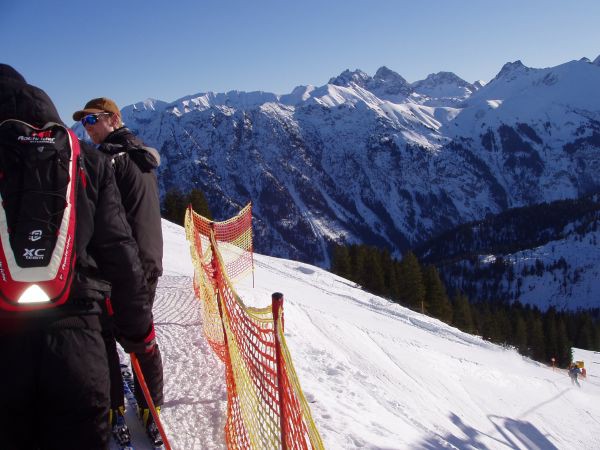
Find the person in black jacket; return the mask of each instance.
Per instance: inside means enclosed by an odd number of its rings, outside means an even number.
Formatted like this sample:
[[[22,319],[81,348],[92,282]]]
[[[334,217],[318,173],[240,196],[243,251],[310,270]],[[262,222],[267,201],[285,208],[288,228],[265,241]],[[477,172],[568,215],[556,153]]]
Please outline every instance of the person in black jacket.
[[[104,97],[90,100],[83,109],[73,114],[73,119],[81,122],[94,143],[98,145],[98,149],[111,157],[115,171],[115,175],[128,221],[138,245],[141,259],[149,287],[149,305],[153,305],[158,279],[162,272],[163,245],[158,184],[155,170],[160,162],[159,154],[155,149],[148,147],[127,128],[122,123],[120,110],[113,100]],[[119,360],[114,340],[110,334],[110,324],[106,324],[105,333],[111,371],[111,404],[113,425],[124,426],[124,420],[120,418],[124,409],[123,383],[119,367]],[[164,403],[163,388],[163,370],[161,354],[157,344],[152,352],[137,356],[155,406],[159,407]],[[135,395],[148,432],[152,438],[158,438],[158,432],[150,414],[136,376],[135,381]]]
[[[75,240],[76,263],[69,298],[64,305],[38,311],[0,312],[0,448],[8,449],[105,449],[108,444],[109,381],[107,355],[101,334],[99,302],[103,302],[108,292],[112,293],[113,320],[122,345],[127,352],[143,353],[154,348],[154,330],[150,306],[147,301],[148,290],[137,246],[127,222],[109,158],[82,142],[80,146],[85,183],[78,183]],[[63,124],[52,102],[44,91],[27,83],[21,75],[8,65],[0,64],[0,121],[14,118],[40,128],[51,122]]]

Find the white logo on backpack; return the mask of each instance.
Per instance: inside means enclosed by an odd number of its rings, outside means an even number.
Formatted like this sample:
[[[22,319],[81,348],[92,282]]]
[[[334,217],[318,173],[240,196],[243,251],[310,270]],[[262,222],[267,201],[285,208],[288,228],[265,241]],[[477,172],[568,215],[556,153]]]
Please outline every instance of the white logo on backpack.
[[[32,230],[29,234],[29,240],[33,242],[38,241],[42,236],[42,231],[40,230]]]
[[[23,255],[26,259],[31,260],[39,260],[44,258],[44,253],[45,249],[25,249],[25,253]]]

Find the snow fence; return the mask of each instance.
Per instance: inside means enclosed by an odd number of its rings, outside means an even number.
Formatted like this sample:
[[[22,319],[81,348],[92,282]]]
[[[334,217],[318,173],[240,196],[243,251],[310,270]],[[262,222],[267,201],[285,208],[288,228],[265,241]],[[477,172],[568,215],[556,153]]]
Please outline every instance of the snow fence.
[[[195,271],[194,288],[201,305],[204,333],[210,345],[225,365],[228,400],[225,436],[229,449],[324,449],[323,444],[300,386],[284,336],[283,321],[283,295],[273,293],[272,306],[265,308],[252,308],[245,305],[234,289],[232,281],[253,271],[252,212],[249,204],[234,217],[224,222],[213,222],[196,213],[189,207],[186,213],[185,226]]]

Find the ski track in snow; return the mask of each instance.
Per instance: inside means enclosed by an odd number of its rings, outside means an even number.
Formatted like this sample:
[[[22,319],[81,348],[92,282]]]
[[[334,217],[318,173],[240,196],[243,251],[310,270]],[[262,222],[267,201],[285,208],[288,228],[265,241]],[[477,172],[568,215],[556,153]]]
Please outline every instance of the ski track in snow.
[[[563,370],[548,374],[546,366],[523,358],[512,351],[459,331],[440,322],[356,289],[352,283],[314,267],[297,262],[261,257],[255,263],[259,286],[266,270],[269,279],[286,280],[284,310],[286,321],[286,335],[302,385],[327,448],[433,448],[557,448],[555,442],[575,442],[584,446],[598,440],[578,437],[576,431],[560,437],[554,436],[557,428],[565,435],[559,412],[545,425],[548,409],[557,408],[560,398],[581,395],[571,389]],[[524,389],[531,390],[534,394],[523,402],[510,397]],[[407,329],[403,332],[394,331],[384,326],[390,320]],[[346,317],[345,310],[360,309],[361,319]],[[489,395],[507,396],[489,405]],[[560,391],[547,399],[548,384],[551,391]],[[597,424],[586,412],[586,423]],[[353,410],[361,411],[358,417],[351,414]],[[578,401],[568,406],[577,409]],[[260,297],[268,297],[265,291]]]
[[[224,372],[224,367],[204,338],[198,301],[194,297],[192,278],[185,276],[162,276],[159,281],[155,303],[153,308],[157,341],[161,349],[164,369],[164,386],[165,402],[161,411],[161,420],[173,449],[224,449],[224,431],[226,408],[226,394]],[[150,450],[151,448],[133,411],[129,407],[126,416],[133,435],[133,445],[136,450]],[[121,361],[128,361],[128,356],[121,352]],[[111,450],[117,450],[116,446],[111,441]]]

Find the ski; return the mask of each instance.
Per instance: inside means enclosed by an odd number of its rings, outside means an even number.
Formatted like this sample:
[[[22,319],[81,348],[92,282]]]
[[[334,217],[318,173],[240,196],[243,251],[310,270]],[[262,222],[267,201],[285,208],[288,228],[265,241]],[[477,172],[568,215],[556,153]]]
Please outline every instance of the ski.
[[[125,396],[129,405],[137,412],[138,405],[134,393],[134,381],[132,373],[128,365],[122,364],[120,366],[121,370],[121,374],[123,379],[124,389]]]
[[[117,422],[112,428],[112,436],[119,449],[120,450],[135,450],[131,444],[131,437],[129,429],[126,425],[123,417],[118,417]]]
[[[121,450],[134,450],[134,448],[131,444],[131,439],[129,438],[128,437],[125,441],[122,436],[123,435],[116,434],[115,431],[112,431],[113,435],[113,439],[116,444],[118,449]]]
[[[143,420],[138,414],[139,408],[134,393],[135,386],[132,372],[129,366],[121,363],[121,374],[123,379],[125,396],[128,404],[136,413],[143,425]],[[152,446],[152,450],[166,450],[159,433],[155,427],[155,432],[152,436],[144,430],[146,437]]]
[[[119,450],[134,450],[131,441],[131,434],[128,428],[125,423],[125,418],[119,415],[117,418],[117,423],[112,426],[111,432],[113,440],[116,444]],[[125,377],[123,371],[124,369],[122,364],[121,367],[121,374],[124,380],[125,385]]]

